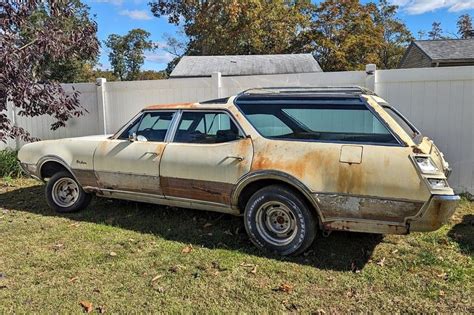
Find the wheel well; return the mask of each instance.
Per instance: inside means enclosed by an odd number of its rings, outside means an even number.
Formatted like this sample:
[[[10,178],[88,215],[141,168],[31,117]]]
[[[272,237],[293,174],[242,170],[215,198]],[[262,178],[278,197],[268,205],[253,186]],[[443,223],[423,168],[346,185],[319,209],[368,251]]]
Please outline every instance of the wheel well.
[[[294,194],[298,196],[306,203],[309,208],[313,210],[315,215],[317,216],[319,221],[319,216],[317,211],[315,207],[309,198],[302,193],[299,189],[292,185],[284,181],[276,179],[261,179],[250,183],[246,186],[244,188],[241,192],[238,198],[238,208],[242,214],[245,209],[246,204],[253,194],[262,188],[272,185],[277,185],[285,187],[293,192]]]
[[[55,174],[62,171],[65,171],[69,173],[69,170],[64,166],[58,162],[54,161],[49,161],[44,163],[41,167],[40,171],[40,175],[42,179],[49,178]]]

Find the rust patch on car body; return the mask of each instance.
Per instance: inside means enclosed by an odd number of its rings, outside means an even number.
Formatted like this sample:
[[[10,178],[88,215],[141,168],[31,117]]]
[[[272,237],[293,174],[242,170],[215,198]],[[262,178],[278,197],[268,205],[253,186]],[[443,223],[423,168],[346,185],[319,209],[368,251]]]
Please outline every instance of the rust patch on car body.
[[[170,109],[184,109],[195,108],[200,104],[198,103],[194,103],[189,102],[185,103],[177,103],[159,104],[147,106],[144,110],[151,110]]]
[[[190,179],[166,177],[161,177],[161,186],[165,197],[173,197],[198,200],[218,203],[228,205],[230,204],[230,199],[234,186],[234,184],[219,182]]]
[[[97,185],[97,179],[93,170],[73,169],[71,170],[77,180],[82,187],[87,186],[96,187]]]
[[[423,205],[423,202],[416,201],[394,200],[384,199],[373,197],[355,196],[331,194],[316,194],[315,197],[318,203],[320,209],[326,219],[329,220],[336,218],[342,218],[389,221],[402,223],[406,217],[416,215]]]

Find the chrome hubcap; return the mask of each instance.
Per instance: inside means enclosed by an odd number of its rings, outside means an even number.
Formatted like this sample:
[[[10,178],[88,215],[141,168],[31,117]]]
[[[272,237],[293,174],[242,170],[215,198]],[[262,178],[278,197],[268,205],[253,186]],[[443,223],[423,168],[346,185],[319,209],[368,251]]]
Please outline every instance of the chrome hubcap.
[[[257,229],[259,233],[268,243],[279,246],[283,246],[289,244],[296,237],[298,226],[297,228],[296,219],[292,211],[287,206],[280,202],[276,201],[270,201],[263,204],[257,211],[256,215],[257,225]]]
[[[76,182],[69,178],[61,178],[54,183],[52,190],[52,198],[55,203],[59,206],[64,208],[72,206],[76,202],[79,197],[79,188]]]

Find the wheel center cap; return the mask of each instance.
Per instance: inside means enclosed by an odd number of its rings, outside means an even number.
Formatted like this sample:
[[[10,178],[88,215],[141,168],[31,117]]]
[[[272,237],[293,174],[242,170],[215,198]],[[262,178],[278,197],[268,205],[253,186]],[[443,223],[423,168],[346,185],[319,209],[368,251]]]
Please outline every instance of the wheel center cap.
[[[284,222],[284,218],[282,216],[278,216],[276,221],[280,224],[283,224]]]

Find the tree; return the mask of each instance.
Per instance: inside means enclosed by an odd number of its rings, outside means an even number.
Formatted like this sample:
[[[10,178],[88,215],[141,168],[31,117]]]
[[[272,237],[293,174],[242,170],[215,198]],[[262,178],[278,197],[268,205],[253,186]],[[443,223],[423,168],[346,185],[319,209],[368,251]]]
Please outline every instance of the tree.
[[[138,80],[157,80],[166,79],[167,77],[167,75],[165,71],[160,71],[146,70],[139,73]]]
[[[43,80],[55,80],[63,83],[82,82],[87,81],[88,72],[95,64],[97,60],[97,53],[85,51],[83,51],[74,56],[67,56],[67,58],[59,60],[52,60],[48,55],[42,63],[40,72]],[[54,2],[61,3],[68,7],[70,14],[62,25],[65,32],[73,32],[73,30],[90,25],[94,23],[90,18],[89,7],[85,5],[79,0],[57,1]],[[41,2],[37,9],[29,16],[30,28],[22,30],[21,35],[27,40],[31,38],[37,30],[45,27],[45,23],[49,18],[48,8],[47,4]]]
[[[375,14],[374,19],[375,24],[379,26],[383,29],[383,37],[384,39],[383,44],[379,52],[379,62],[378,66],[383,69],[389,69],[397,67],[409,43],[413,40],[413,36],[404,23],[396,17],[398,6],[389,4],[388,0],[379,0]]]
[[[384,37],[383,27],[374,22],[374,18],[377,14],[377,8],[371,3],[365,5],[356,0],[346,0],[342,1],[330,0],[326,0],[318,5],[315,9],[313,15],[313,21],[309,29],[301,36],[303,45],[302,44],[299,51],[305,51],[312,50],[324,71],[334,71],[357,70],[363,69],[367,63],[371,63],[380,64],[380,55],[379,53],[384,46]]]
[[[0,4],[0,70],[0,140],[5,142],[7,138],[19,137],[26,141],[32,140],[32,136],[23,128],[13,125],[6,115],[7,107],[7,102],[17,109],[17,114],[21,116],[30,116],[51,115],[56,120],[50,127],[56,129],[64,125],[71,117],[79,116],[84,112],[78,101],[79,92],[66,93],[58,82],[49,78],[45,70],[47,64],[56,63],[72,58],[97,55],[99,46],[96,36],[97,26],[94,22],[71,25],[70,22],[75,13],[74,6],[75,1],[31,0],[20,1],[14,0],[2,0]],[[31,17],[39,10],[44,9],[40,27],[33,22]]]
[[[434,40],[443,39],[443,31],[441,27],[441,23],[439,22],[433,22],[432,24],[432,28],[428,33],[428,35],[429,39]]]
[[[133,29],[123,36],[115,34],[111,34],[105,42],[106,46],[111,50],[109,54],[109,59],[115,75],[121,80],[137,80],[139,76],[141,66],[143,65],[145,59],[144,52],[147,50],[155,50],[155,44],[149,40],[150,33],[142,29]]]
[[[310,15],[307,9],[311,6],[310,1],[282,0],[267,1],[257,0],[231,0],[227,1],[197,0],[153,0],[150,4],[152,13],[157,17],[167,16],[170,23],[183,26],[183,31],[188,40],[186,44],[185,53],[189,55],[219,55],[272,54],[287,53],[292,52],[292,46],[300,31],[309,25]]]
[[[470,38],[473,27],[472,19],[470,15],[466,13],[466,14],[461,15],[458,19],[457,24],[458,29],[458,33],[463,39]]]

